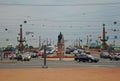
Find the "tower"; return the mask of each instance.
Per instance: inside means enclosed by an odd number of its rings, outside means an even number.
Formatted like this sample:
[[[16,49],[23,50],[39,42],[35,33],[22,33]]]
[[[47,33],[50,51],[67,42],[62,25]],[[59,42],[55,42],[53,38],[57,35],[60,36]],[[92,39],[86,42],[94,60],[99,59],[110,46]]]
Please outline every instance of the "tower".
[[[103,50],[106,50],[108,46],[106,42],[108,40],[105,39],[106,35],[105,26],[105,24],[103,24],[103,35],[102,40],[101,38]]]
[[[17,37],[17,41],[19,42],[18,49],[19,47],[19,51],[23,51],[25,47],[23,43],[24,41],[25,43],[25,37],[23,38],[22,28],[22,24],[20,25],[20,29],[19,36],[21,37]]]

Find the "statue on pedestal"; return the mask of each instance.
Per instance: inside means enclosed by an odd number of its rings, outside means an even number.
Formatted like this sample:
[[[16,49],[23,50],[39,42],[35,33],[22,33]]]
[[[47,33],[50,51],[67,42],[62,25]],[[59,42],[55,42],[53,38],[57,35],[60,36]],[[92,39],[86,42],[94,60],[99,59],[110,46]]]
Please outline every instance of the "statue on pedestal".
[[[64,59],[62,58],[74,58],[74,56],[73,55],[69,56],[71,55],[67,56],[69,55],[65,55],[64,50],[64,37],[62,33],[60,31],[60,34],[58,36],[57,48],[56,55],[54,56],[47,56],[47,58],[59,58],[60,61]]]
[[[57,54],[61,60],[64,56],[64,48],[63,50],[64,44],[64,39],[62,33],[60,31],[60,34],[58,36],[58,45],[57,43],[58,50]]]

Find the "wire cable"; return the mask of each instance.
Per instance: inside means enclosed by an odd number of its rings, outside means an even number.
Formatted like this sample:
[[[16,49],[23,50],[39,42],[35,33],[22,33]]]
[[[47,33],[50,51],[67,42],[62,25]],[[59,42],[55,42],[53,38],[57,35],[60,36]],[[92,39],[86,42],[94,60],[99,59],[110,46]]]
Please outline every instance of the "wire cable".
[[[74,4],[24,4],[20,3],[22,4],[18,3],[0,3],[0,5],[14,6],[104,6],[115,5],[119,5],[120,7],[120,2],[111,2],[109,3],[88,3]]]

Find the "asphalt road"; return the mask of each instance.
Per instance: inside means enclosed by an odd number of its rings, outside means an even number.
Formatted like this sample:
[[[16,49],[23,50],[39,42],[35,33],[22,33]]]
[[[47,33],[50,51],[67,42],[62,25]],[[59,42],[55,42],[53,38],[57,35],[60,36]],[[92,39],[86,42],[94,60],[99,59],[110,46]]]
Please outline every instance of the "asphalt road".
[[[120,67],[120,60],[118,61],[113,61],[115,60],[111,61],[108,59],[99,59],[101,60],[97,63],[80,62],[73,61],[75,60],[73,59],[63,59],[61,62],[59,59],[55,59],[49,58],[48,60],[47,58],[46,66],[47,64],[48,68],[79,68],[83,67],[88,68],[96,67],[94,68],[101,67]],[[15,61],[10,60],[6,60],[0,61],[0,69],[4,69],[7,68],[5,69],[12,68],[10,69],[19,68],[42,68],[42,67],[44,64],[44,59],[40,57],[38,58],[33,58],[29,61],[25,61],[21,62],[23,61],[19,61],[13,60]],[[93,55],[95,56],[99,58],[99,55]]]

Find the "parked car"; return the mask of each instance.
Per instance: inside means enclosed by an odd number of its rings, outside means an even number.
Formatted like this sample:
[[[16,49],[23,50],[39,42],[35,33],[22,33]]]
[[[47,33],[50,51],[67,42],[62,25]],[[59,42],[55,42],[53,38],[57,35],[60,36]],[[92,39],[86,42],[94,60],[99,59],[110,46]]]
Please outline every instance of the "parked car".
[[[39,56],[43,56],[44,54],[44,50],[40,50],[39,55]]]
[[[15,59],[17,59],[17,55],[15,54],[11,55],[13,54],[8,55],[8,56],[10,60]]]
[[[39,52],[30,52],[31,57],[33,58],[37,58],[39,56],[38,53]]]
[[[38,53],[32,53],[34,52],[30,53],[32,58],[37,58],[38,57]]]
[[[100,58],[110,58],[110,54],[106,51],[107,52],[101,52],[100,54]]]
[[[110,60],[116,60],[116,61],[120,60],[120,53],[114,53],[116,54],[111,54],[110,56]]]
[[[90,51],[85,51],[86,54],[91,54]]]
[[[72,53],[71,52],[70,48],[66,48],[66,49],[65,53],[68,54]]]
[[[65,52],[67,53],[65,54],[69,54],[75,50],[75,48],[73,47],[67,47]]]
[[[26,53],[22,54],[22,60],[25,61],[30,61],[31,59],[31,55],[29,53]]]
[[[17,56],[17,60],[20,61],[30,61],[31,60],[31,56],[29,52],[25,52],[27,53],[20,54]]]
[[[22,61],[22,54],[18,54],[17,57],[17,61]]]
[[[97,63],[99,60],[99,59],[89,54],[80,54],[75,57],[75,61],[81,62],[79,61],[86,62],[93,62]]]
[[[54,53],[56,50],[57,49],[53,46],[47,46],[46,49],[46,54],[54,54]]]
[[[74,54],[79,54],[78,50],[74,50],[73,53]]]
[[[53,54],[55,53],[56,49],[54,46],[47,46],[46,49],[46,55]],[[45,55],[44,54],[44,49],[41,49],[38,55],[41,56]]]
[[[81,49],[78,49],[78,52],[81,53],[85,53],[85,50]]]

